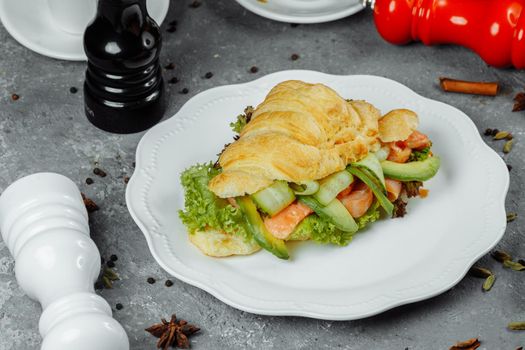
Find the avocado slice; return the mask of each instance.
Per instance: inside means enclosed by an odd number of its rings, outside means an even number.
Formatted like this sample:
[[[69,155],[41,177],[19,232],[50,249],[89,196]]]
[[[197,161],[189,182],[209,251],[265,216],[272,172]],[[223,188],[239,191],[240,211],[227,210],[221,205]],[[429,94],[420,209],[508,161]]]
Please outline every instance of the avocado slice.
[[[344,232],[355,233],[359,228],[354,219],[350,214],[343,204],[337,199],[333,199],[328,205],[324,206],[320,203],[312,196],[303,196],[299,198],[299,201],[303,203],[309,207],[318,215],[322,218],[331,222],[339,229]]]
[[[390,161],[383,161],[381,164],[384,174],[389,178],[401,181],[426,181],[433,177],[437,172],[440,167],[440,157],[434,156],[421,161],[417,161],[406,163],[398,163]]]
[[[256,206],[253,201],[249,196],[244,196],[242,197],[237,197],[236,201],[244,215],[247,229],[251,232],[256,242],[264,249],[270,252],[279,258],[284,259],[289,259],[289,256],[285,242],[273,236],[266,228],[262,219],[257,210]]]

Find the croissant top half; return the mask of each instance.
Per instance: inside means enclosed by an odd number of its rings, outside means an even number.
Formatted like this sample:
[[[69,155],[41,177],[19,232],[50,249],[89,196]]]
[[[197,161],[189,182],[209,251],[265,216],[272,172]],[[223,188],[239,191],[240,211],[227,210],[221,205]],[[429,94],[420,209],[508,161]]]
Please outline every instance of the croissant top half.
[[[367,155],[369,151],[376,151],[380,146],[378,139],[378,121],[381,113],[372,105],[364,101],[347,101],[339,96],[335,91],[322,84],[310,84],[300,81],[286,81],[274,87],[260,105],[253,112],[251,120],[243,129],[238,140],[227,147],[220,157],[219,162],[224,171],[209,182],[209,189],[219,197],[234,197],[256,192],[268,186],[275,180],[285,180],[289,182],[297,182],[320,179],[343,169],[350,163],[361,159]]]

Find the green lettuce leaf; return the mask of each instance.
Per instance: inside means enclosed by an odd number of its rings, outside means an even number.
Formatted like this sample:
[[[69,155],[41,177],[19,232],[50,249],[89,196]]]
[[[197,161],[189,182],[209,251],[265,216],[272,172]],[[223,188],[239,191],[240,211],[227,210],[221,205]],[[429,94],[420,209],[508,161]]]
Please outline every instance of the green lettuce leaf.
[[[374,203],[364,215],[356,219],[356,222],[359,227],[359,229],[363,229],[365,227],[369,224],[374,222],[380,218],[381,213],[379,209],[379,205],[378,201],[375,201]]]
[[[235,133],[240,134],[242,130],[251,119],[251,117],[254,111],[253,107],[249,106],[245,108],[244,113],[237,116],[237,120],[234,122],[230,123],[230,126]]]
[[[314,213],[303,220],[296,228],[287,240],[306,240],[310,239],[322,244],[333,244],[343,246],[348,245],[352,239],[354,234],[342,231],[338,229],[330,222],[321,218]],[[355,220],[360,230],[379,219],[381,214],[378,201],[377,200],[365,214]]]
[[[205,164],[197,164],[185,170],[181,175],[181,182],[185,192],[185,209],[179,211],[179,216],[191,233],[208,229],[212,229],[225,232],[226,233],[239,235],[251,240],[251,236],[244,226],[244,219],[240,210],[229,204],[227,200],[216,197],[208,188],[208,184],[211,179],[220,173],[220,169],[213,167],[212,162]]]
[[[342,246],[348,245],[352,239],[353,234],[339,230],[330,222],[321,218],[314,214],[304,219],[296,228],[289,238],[289,240],[303,240],[310,239],[316,242],[324,244],[334,244]]]
[[[190,232],[203,231],[207,229],[212,229],[231,234],[239,235],[249,241],[254,240],[246,228],[242,212],[238,209],[229,204],[227,200],[216,197],[208,188],[209,181],[221,172],[220,168],[215,168],[211,162],[206,164],[197,164],[185,170],[181,175],[181,182],[185,192],[185,208],[179,211],[179,216]],[[313,214],[303,220],[292,233],[288,240],[305,240],[309,239],[322,244],[333,244],[343,246],[348,245],[353,238],[353,234],[339,230],[332,223]],[[377,200],[366,214],[355,220],[361,230],[368,224],[377,220],[381,216]]]
[[[413,150],[409,158],[408,162],[418,161],[422,161],[427,159],[430,156],[431,146],[427,146],[421,150]]]

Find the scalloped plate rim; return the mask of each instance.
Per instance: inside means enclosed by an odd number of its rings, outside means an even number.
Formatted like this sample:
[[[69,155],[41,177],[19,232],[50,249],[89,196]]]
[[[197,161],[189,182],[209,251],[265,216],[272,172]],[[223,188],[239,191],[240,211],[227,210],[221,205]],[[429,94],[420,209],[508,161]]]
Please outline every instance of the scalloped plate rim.
[[[354,320],[372,316],[399,306],[431,298],[448,290],[461,281],[472,265],[495,246],[504,235],[506,226],[505,198],[509,187],[509,175],[505,164],[499,155],[483,141],[473,121],[464,113],[458,109],[443,102],[427,98],[418,94],[403,84],[387,78],[370,75],[337,75],[305,70],[288,70],[269,74],[252,81],[244,83],[227,85],[212,88],[201,92],[188,100],[174,116],[165,120],[150,130],[143,136],[138,145],[136,155],[136,166],[135,171],[128,184],[126,191],[126,201],[128,209],[132,217],[143,233],[153,256],[162,268],[172,275],[180,280],[203,290],[225,303],[240,310],[256,314],[276,316],[298,316],[329,320]],[[209,281],[202,281],[183,274],[172,267],[162,259],[157,251],[151,234],[135,209],[131,199],[141,167],[140,155],[154,130],[165,128],[176,121],[179,113],[184,112],[185,108],[192,100],[210,95],[216,91],[228,88],[255,85],[259,82],[279,76],[298,75],[302,74],[316,74],[327,77],[344,78],[356,77],[387,80],[403,87],[415,97],[425,101],[451,108],[464,117],[470,128],[475,130],[477,135],[475,137],[477,145],[486,156],[490,155],[503,175],[503,181],[498,187],[501,191],[497,199],[499,212],[493,215],[499,219],[500,230],[492,235],[493,239],[485,248],[472,255],[462,269],[453,273],[453,278],[450,278],[438,288],[407,298],[399,298],[393,302],[385,303],[366,312],[353,313],[347,312],[343,314],[326,312],[316,312],[300,306],[301,302],[289,301],[290,307],[284,309],[281,304],[277,307],[256,307],[239,302]]]

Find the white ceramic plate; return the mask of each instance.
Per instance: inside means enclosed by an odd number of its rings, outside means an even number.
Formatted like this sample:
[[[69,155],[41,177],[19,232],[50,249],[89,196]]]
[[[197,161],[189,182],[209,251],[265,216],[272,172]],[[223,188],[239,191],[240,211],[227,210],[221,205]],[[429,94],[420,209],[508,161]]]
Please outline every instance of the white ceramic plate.
[[[19,43],[33,51],[46,56],[58,59],[77,61],[84,61],[86,58],[83,47],[83,36],[69,33],[62,30],[54,23],[46,0],[0,0],[0,20],[6,29]],[[169,0],[157,0],[153,1],[148,1],[148,11],[159,25],[163,22],[167,14],[169,6]]]
[[[474,124],[464,113],[449,105],[422,97],[400,83],[377,76],[336,76],[310,71],[285,71],[268,75],[250,83],[214,88],[199,94],[186,103],[175,116],[151,129],[142,139],[137,150],[135,173],[128,185],[126,196],[127,204],[132,216],[146,236],[151,252],[160,265],[173,276],[207,291],[229,305],[248,312],[271,315],[296,315],[335,320],[355,319],[373,315],[396,306],[428,298],[444,292],[460,281],[473,263],[490,250],[502,238],[506,225],[504,203],[509,181],[508,171],[502,159],[483,142]],[[231,142],[233,134],[228,125],[248,105],[257,106],[274,85],[288,79],[325,83],[347,98],[368,100],[384,112],[397,108],[408,108],[418,112],[421,121],[420,130],[428,134],[434,143],[434,152],[442,157],[442,166],[437,176],[427,183],[430,193],[427,199],[411,200],[406,218],[380,220],[362,233],[347,247],[324,246],[309,242],[297,243],[291,250],[292,260],[283,261],[264,251],[250,256],[218,259],[204,256],[188,240],[187,231],[178,218],[177,211],[183,207],[183,192],[179,180],[180,171],[198,162],[214,161],[225,143]]]
[[[346,17],[361,11],[364,7],[361,0],[267,0],[264,2],[257,0],[237,0],[238,3],[250,11],[267,18],[282,22],[297,23],[319,23],[331,21]]]

